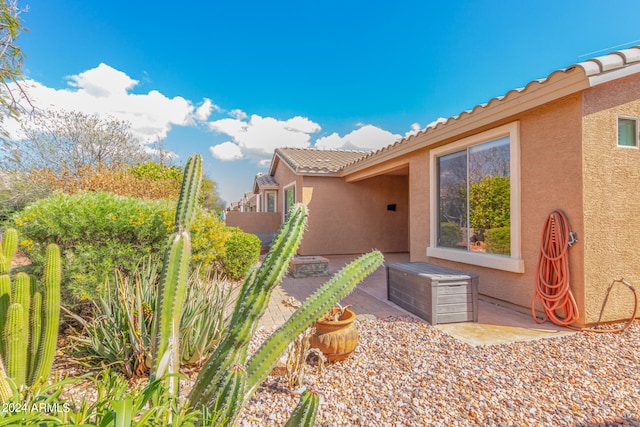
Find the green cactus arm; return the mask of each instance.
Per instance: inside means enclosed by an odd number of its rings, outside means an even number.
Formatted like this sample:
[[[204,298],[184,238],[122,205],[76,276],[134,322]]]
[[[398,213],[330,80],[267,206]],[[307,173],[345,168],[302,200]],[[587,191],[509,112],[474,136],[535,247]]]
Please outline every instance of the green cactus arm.
[[[15,275],[14,280],[14,286],[11,303],[17,303],[21,304],[23,308],[24,322],[25,326],[29,324],[29,309],[31,305],[30,298],[31,300],[31,277],[25,273],[22,272]]]
[[[255,329],[260,318],[264,313],[268,305],[272,291],[280,283],[288,268],[290,261],[294,256],[302,239],[306,225],[308,214],[307,206],[298,203],[292,209],[287,220],[279,230],[275,238],[271,249],[258,269],[245,280],[230,323],[230,330],[229,334],[237,340],[236,347],[247,348],[246,344],[249,340]],[[244,354],[241,359],[244,360]]]
[[[13,395],[13,391],[7,379],[7,373],[4,366],[3,360],[0,357],[0,402],[7,402]],[[0,340],[1,342],[5,340]]]
[[[0,277],[0,333],[3,333],[8,313],[8,309],[11,301],[11,280],[9,274],[2,274]],[[5,360],[6,353],[5,355],[4,339],[0,339],[0,357]]]
[[[239,364],[234,364],[227,372],[222,382],[223,384],[215,402],[210,409],[212,413],[217,414],[217,421],[216,425],[223,427],[228,426],[233,426],[240,412],[240,406],[243,400],[246,377],[246,372],[243,366]]]
[[[289,262],[294,256],[302,239],[308,216],[308,208],[302,204],[296,204],[290,212],[286,222],[281,226],[273,240],[271,248],[258,269],[247,276],[241,289],[231,321],[231,325],[240,325],[251,313],[254,317],[263,314],[269,299],[271,291],[280,283],[288,268]]]
[[[49,378],[55,355],[59,325],[60,307],[61,260],[60,255],[60,248],[54,244],[50,244],[46,247],[44,270],[44,290],[42,306],[42,331],[39,346],[37,360],[29,382],[32,384],[41,379],[45,381]]]
[[[42,337],[42,306],[43,298],[41,292],[36,292],[32,297],[30,317],[29,346],[27,356],[27,373],[28,385],[32,385],[34,379],[33,374],[35,370],[39,346],[40,346],[40,341]]]
[[[303,234],[308,212],[306,206],[299,204],[294,206],[286,222],[281,226],[274,239],[270,250],[259,268],[249,273],[242,286],[230,323],[230,329],[219,345],[218,345],[202,368],[190,393],[189,399],[192,406],[199,406],[215,400],[222,374],[234,363],[244,363],[249,342],[257,323],[267,306],[272,289],[281,281],[288,267],[288,263],[297,250]]]
[[[23,308],[21,304],[17,303],[12,303],[9,308],[7,322],[5,326],[5,343],[7,354],[7,373],[8,377],[13,379],[18,386],[25,384],[26,374],[27,333],[27,328],[24,322]]]
[[[184,230],[190,230],[191,225],[195,212],[198,201],[198,195],[200,190],[200,186],[202,178],[202,158],[198,153],[190,156],[185,167],[183,180],[176,210],[175,223],[175,233]]]
[[[10,273],[11,268],[11,262],[17,250],[18,244],[18,232],[13,228],[9,228],[4,231],[3,236],[0,255],[0,274]]]
[[[249,398],[275,365],[277,361],[292,340],[312,324],[345,296],[368,275],[377,269],[384,261],[383,255],[378,251],[373,251],[360,257],[347,265],[335,275],[330,280],[307,299],[290,317],[286,322],[265,340],[261,346],[247,362],[247,385],[245,399]]]
[[[306,389],[301,396],[299,402],[294,411],[285,425],[285,427],[310,427],[314,426],[316,420],[319,404],[319,396],[317,392],[318,391]]]
[[[187,231],[174,234],[173,240],[165,256],[162,274],[156,306],[156,311],[158,318],[154,328],[155,344],[153,350],[153,356],[152,379],[163,377],[166,366],[172,374],[177,372],[180,360],[178,338],[180,313],[182,309],[188,276],[188,268],[191,251],[190,237]],[[170,380],[172,393],[177,393],[177,380],[172,376]],[[167,363],[160,363],[165,359]]]

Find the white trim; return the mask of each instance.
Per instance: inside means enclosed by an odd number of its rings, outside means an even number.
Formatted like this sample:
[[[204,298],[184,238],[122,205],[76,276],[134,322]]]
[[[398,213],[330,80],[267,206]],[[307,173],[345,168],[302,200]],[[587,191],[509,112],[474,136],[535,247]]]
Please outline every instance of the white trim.
[[[274,189],[268,189],[263,191],[262,196],[263,194],[263,211],[266,212],[271,212],[268,210],[268,206],[269,202],[268,200],[270,194],[273,194],[275,198],[274,203],[274,211],[272,212],[277,212],[278,191]]]
[[[639,147],[640,138],[639,131],[640,133],[639,119],[635,117],[623,115],[617,115],[616,122],[616,148],[623,148],[638,149]],[[627,120],[635,122],[636,133],[635,138],[635,145],[631,146],[625,145],[619,145],[619,137],[620,119]]]
[[[524,263],[521,257],[521,220],[520,159],[519,120],[478,134],[471,136],[443,146],[430,151],[430,243],[427,249],[427,256],[475,265],[520,273],[524,273]],[[510,142],[510,201],[511,257],[437,247],[438,214],[438,193],[437,158],[443,155],[460,150],[466,147],[490,141],[505,136],[509,136]]]
[[[590,87],[592,87],[605,83],[618,79],[632,75],[636,73],[640,72],[640,63],[636,63],[634,64],[625,66],[613,70],[608,72],[603,72],[599,74],[589,77],[589,83]]]
[[[516,258],[505,256],[481,253],[438,247],[427,247],[427,256],[468,264],[495,269],[519,273],[524,273],[524,260],[520,258]]]

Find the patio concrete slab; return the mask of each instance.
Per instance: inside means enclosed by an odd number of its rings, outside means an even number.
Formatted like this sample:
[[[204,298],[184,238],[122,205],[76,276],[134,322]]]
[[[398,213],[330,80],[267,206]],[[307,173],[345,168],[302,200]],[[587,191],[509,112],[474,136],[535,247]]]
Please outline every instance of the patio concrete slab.
[[[480,301],[478,308],[478,323],[468,322],[436,325],[436,328],[470,345],[491,345],[536,339],[556,337],[573,333],[573,331],[547,323],[540,325],[536,324],[531,316],[485,301]],[[290,305],[291,300],[303,301],[357,255],[322,255],[329,260],[329,276],[321,277],[294,278],[287,275],[281,284],[274,289],[267,311],[261,320],[260,325],[269,331],[283,324],[296,309]],[[369,276],[341,301],[342,305],[351,304],[359,318],[384,318],[402,316],[409,316],[423,320],[387,300],[386,268],[382,266]],[[409,253],[390,253],[385,255],[385,264],[409,261]]]

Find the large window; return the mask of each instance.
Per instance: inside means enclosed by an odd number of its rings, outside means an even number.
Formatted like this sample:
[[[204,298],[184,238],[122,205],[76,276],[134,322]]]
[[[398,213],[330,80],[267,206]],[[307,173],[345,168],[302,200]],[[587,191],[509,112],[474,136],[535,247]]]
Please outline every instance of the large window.
[[[431,156],[432,173],[431,240],[427,255],[467,263],[520,272],[524,266],[520,259],[519,182],[519,157],[518,124],[513,123],[455,143],[433,150]]]
[[[495,140],[471,146],[437,158],[438,176],[438,207],[439,213],[438,246],[506,255],[510,255],[510,138],[506,136]]]
[[[638,121],[636,118],[622,117],[618,117],[618,146],[625,147],[638,147]]]

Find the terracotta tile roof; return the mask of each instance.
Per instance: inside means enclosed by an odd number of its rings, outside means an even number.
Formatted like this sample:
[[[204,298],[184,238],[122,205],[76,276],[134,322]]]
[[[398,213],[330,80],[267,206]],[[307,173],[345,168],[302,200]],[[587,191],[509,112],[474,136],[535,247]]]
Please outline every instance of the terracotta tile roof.
[[[276,188],[279,184],[278,183],[273,176],[270,175],[265,173],[261,173],[256,175],[255,180],[256,185],[260,187],[276,186]]]
[[[326,174],[331,174],[340,172],[344,166],[368,155],[371,151],[332,150],[327,150],[308,148],[277,148],[274,153],[293,170],[297,173]]]
[[[531,81],[525,87],[512,90],[503,96],[496,97],[485,103],[480,104],[455,116],[445,119],[439,119],[424,129],[392,144],[353,160],[342,167],[345,173],[350,173],[350,169],[361,167],[362,162],[373,162],[394,156],[393,151],[404,152],[406,146],[411,144],[419,138],[424,145],[424,139],[446,133],[451,128],[475,117],[484,115],[489,117],[497,114],[491,111],[503,108],[512,101],[520,102],[521,97],[529,95],[534,96],[536,91],[552,84],[560,86],[565,85],[555,95],[546,95],[547,102],[554,96],[558,98],[589,87],[640,72],[640,46],[636,46],[580,62],[566,68],[554,71],[545,78]],[[572,78],[574,73],[578,73],[576,78]],[[487,124],[489,119],[482,123]],[[482,122],[479,118],[476,122]]]

